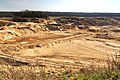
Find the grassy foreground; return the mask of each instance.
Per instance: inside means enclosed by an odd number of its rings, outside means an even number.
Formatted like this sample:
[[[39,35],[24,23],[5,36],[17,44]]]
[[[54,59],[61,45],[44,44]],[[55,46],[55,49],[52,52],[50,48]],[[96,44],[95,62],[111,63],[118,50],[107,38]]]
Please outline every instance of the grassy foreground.
[[[1,65],[0,66],[0,80],[120,80],[120,60],[119,56],[118,58],[114,57],[116,58],[113,58],[113,60],[108,62],[108,67],[101,68],[97,68],[96,66],[87,67],[83,67],[79,69],[70,68],[64,67],[54,67],[32,66],[13,66],[8,64],[3,61],[0,61],[0,64],[3,64]]]
[[[43,67],[39,67],[23,66],[11,66],[1,65],[0,68],[0,80],[120,80],[120,70],[100,70],[96,71],[83,69],[75,69],[59,68]]]

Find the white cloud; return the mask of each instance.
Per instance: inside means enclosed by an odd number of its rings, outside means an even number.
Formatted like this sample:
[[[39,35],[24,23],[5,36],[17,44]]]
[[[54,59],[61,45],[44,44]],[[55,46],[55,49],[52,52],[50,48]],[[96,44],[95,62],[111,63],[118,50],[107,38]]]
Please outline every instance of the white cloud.
[[[27,9],[36,10],[54,11],[68,11],[72,12],[70,11],[79,12],[120,12],[119,9],[120,11],[120,7],[119,5],[120,1],[118,0],[3,0],[6,1],[4,4],[0,4],[0,9],[7,9],[11,10],[9,9],[16,10],[23,10]]]

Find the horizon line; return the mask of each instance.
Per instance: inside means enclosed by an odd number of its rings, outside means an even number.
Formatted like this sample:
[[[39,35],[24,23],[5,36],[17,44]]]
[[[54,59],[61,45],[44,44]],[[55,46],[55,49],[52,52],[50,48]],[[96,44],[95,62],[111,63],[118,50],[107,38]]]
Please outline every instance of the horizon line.
[[[65,12],[78,13],[120,13],[120,12],[81,12],[77,11],[79,12],[69,11],[51,11],[39,10],[31,10],[25,9],[29,11],[35,11],[48,12]],[[0,10],[0,12],[20,12],[25,11],[25,10]]]

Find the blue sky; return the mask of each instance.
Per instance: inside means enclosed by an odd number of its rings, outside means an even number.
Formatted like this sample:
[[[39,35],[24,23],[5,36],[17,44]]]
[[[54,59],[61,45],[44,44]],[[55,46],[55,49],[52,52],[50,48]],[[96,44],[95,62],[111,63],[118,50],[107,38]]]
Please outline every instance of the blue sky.
[[[29,10],[33,10],[48,11],[53,11],[68,12],[113,12],[117,13],[119,12],[120,14],[120,0],[0,0],[0,11],[12,10],[16,10],[19,11],[28,9]]]

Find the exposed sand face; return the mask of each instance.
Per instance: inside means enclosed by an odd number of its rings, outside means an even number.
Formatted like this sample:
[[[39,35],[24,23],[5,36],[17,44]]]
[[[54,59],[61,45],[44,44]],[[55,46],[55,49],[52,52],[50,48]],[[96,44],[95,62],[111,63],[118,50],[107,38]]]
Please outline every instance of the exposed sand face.
[[[0,50],[2,53],[0,54],[0,58],[3,59],[7,57],[9,57],[9,58],[20,62],[24,62],[28,63],[32,65],[39,65],[57,67],[72,67],[76,68],[85,67],[95,66],[103,68],[103,67],[107,66],[107,61],[111,61],[112,59],[111,55],[112,56],[115,56],[116,54],[119,55],[120,47],[120,42],[115,39],[119,37],[117,35],[117,37],[112,36],[116,33],[111,33],[113,34],[109,35],[115,38],[113,39],[104,39],[105,36],[110,36],[104,34],[110,34],[108,33],[96,32],[92,32],[87,29],[82,30],[80,29],[72,29],[64,31],[39,31],[42,27],[38,30],[38,33],[36,28],[28,28],[24,27],[22,30],[22,28],[18,29],[19,28],[8,28],[1,31],[0,32],[7,33],[5,34],[1,34],[0,39]],[[98,35],[100,34],[99,38],[96,38],[96,35]],[[8,62],[11,62],[11,60],[9,61],[8,59]],[[11,32],[9,31],[7,30],[11,30]],[[10,35],[7,34],[10,33]],[[28,35],[27,33],[28,30]]]
[[[115,46],[110,46],[105,44],[110,44],[112,41],[105,40],[99,39],[94,38],[87,33],[83,35],[84,34],[76,35],[70,35],[72,34],[71,31],[69,36],[65,36],[63,33],[59,32],[52,32],[52,36],[50,35],[48,36],[49,33],[48,32],[43,34],[47,34],[47,36],[45,37],[41,36],[36,34],[34,37],[30,36],[23,37],[24,40],[16,41],[15,39],[15,44],[6,44],[6,46],[11,46],[13,45],[17,47],[19,43],[23,48],[16,52],[17,51],[11,51],[10,55],[11,54],[14,53],[14,57],[15,55],[25,59],[29,59],[34,61],[35,63],[36,61],[40,64],[38,65],[53,66],[61,66],[74,67],[78,68],[82,66],[85,67],[92,66],[90,65],[95,65],[101,67],[103,67],[107,65],[106,61],[111,58],[111,55],[113,55],[117,52],[119,52],[119,47],[116,45],[118,48],[117,50]],[[16,38],[17,40],[22,38]],[[25,42],[27,43],[23,43],[23,41]],[[31,41],[32,38],[32,43]],[[62,34],[62,38],[61,36]],[[51,35],[51,32],[50,33]]]

